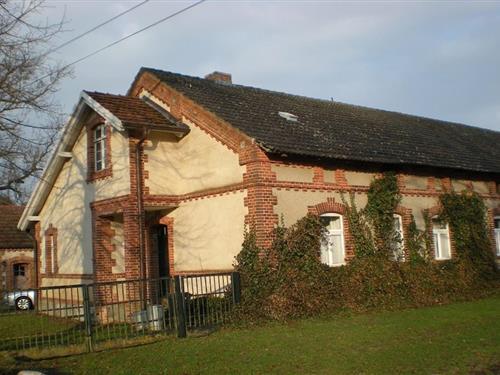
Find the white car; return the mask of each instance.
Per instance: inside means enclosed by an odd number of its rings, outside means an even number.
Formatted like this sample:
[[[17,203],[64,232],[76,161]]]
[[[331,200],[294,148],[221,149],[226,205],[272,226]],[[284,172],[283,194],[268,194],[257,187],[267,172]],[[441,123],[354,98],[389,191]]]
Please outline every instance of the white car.
[[[36,293],[34,290],[27,290],[23,291],[17,291],[5,293],[3,297],[3,303],[8,305],[13,306],[18,310],[24,310],[24,311],[28,310],[33,309]]]

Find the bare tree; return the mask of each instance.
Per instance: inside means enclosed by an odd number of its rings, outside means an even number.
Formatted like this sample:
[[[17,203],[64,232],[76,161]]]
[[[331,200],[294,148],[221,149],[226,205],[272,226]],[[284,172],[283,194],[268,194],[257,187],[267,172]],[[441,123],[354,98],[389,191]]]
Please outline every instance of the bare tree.
[[[20,1],[0,0],[0,194],[13,196],[18,200],[22,200],[26,193],[25,183],[34,177],[39,177],[44,162],[56,138],[61,122],[61,115],[53,98],[60,82],[71,72],[52,58],[51,42],[62,31],[63,19],[56,23],[41,23],[39,15],[43,7],[43,0]]]

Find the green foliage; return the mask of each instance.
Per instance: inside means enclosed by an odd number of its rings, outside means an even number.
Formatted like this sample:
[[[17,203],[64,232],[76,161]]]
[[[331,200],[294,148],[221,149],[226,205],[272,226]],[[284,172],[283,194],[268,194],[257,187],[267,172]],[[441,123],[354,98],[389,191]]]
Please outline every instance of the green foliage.
[[[409,261],[411,264],[422,263],[429,261],[429,258],[427,250],[427,232],[421,231],[417,228],[415,220],[413,214],[411,217],[411,221],[408,227],[407,233],[407,237],[405,241],[406,248],[408,249]]]
[[[345,266],[330,268],[320,262],[320,251],[325,232],[318,216],[308,215],[289,228],[285,228],[282,221],[275,230],[273,243],[269,249],[257,248],[253,231],[246,233],[242,251],[237,258],[236,268],[242,274],[242,303],[239,309],[242,318],[253,320],[262,318],[283,320],[296,317],[309,316],[340,309],[362,310],[383,308],[388,309],[429,305],[473,298],[489,293],[500,286],[485,220],[485,207],[480,197],[474,194],[446,194],[441,197],[443,212],[441,217],[449,222],[458,256],[448,261],[432,262],[431,222],[428,212],[424,212],[426,231],[418,230],[413,216],[406,233],[405,246],[408,252],[408,261],[400,262],[393,260],[394,244],[400,241],[394,230],[393,213],[401,199],[395,175],[388,173],[373,181],[369,190],[367,207],[363,210],[358,210],[352,193],[348,202],[342,197],[355,249],[355,258]]]
[[[353,240],[355,253],[357,257],[361,257],[372,256],[376,254],[376,249],[375,244],[370,226],[363,212],[358,209],[355,202],[355,197],[354,193],[350,193],[350,203],[348,203],[343,195],[341,196],[343,202],[346,207],[346,216],[348,220],[351,233]]]
[[[370,220],[374,233],[374,240],[379,252],[385,255],[391,254],[395,241],[401,241],[394,229],[393,216],[396,208],[401,201],[401,197],[398,186],[396,174],[387,171],[383,176],[372,181],[368,193],[368,202],[365,209],[366,217]]]
[[[486,208],[482,199],[476,193],[468,192],[459,193],[451,192],[441,195],[440,199],[442,207],[441,219],[447,221],[452,232],[456,252],[456,256],[463,265],[464,271],[474,273],[469,276],[476,278],[493,278],[497,276],[498,272],[496,268],[494,256],[486,222]]]

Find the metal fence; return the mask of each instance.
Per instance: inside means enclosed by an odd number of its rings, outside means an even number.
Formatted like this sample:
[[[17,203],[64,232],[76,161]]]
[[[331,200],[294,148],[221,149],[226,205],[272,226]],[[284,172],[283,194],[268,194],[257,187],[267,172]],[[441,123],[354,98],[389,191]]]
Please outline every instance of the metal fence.
[[[222,324],[228,320],[232,308],[240,299],[239,273],[225,273],[179,276],[154,279],[130,280],[38,288],[25,291],[17,290],[3,293],[0,306],[0,351],[55,347],[60,346],[82,346],[88,351],[92,351],[101,344],[116,340],[121,341],[143,336],[162,336],[175,333],[179,337],[186,337],[189,330],[204,329]]]

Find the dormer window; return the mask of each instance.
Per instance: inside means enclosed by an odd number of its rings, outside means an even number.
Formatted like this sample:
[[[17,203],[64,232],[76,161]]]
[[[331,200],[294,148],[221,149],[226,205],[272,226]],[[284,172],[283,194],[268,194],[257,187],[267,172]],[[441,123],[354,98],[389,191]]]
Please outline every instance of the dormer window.
[[[94,130],[94,162],[95,160],[94,170],[97,172],[102,170],[106,168],[106,132],[104,124],[96,126]]]

